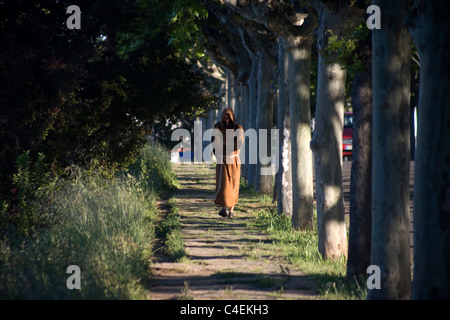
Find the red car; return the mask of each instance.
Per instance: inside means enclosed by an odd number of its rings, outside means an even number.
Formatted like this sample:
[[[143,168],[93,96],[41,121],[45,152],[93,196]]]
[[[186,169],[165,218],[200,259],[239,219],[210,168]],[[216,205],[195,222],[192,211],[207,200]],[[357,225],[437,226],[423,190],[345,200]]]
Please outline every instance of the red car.
[[[343,139],[343,155],[344,159],[353,157],[352,156],[352,152],[353,126],[353,113],[351,112],[345,112],[344,114],[344,118]]]

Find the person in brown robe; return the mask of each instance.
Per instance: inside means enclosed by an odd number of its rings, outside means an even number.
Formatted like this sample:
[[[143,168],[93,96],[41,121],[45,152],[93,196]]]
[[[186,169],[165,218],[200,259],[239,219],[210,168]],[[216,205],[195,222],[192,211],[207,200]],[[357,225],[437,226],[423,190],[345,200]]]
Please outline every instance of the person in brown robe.
[[[234,208],[238,201],[240,180],[240,170],[241,164],[239,154],[240,148],[244,141],[243,127],[236,123],[235,117],[231,108],[227,108],[222,111],[221,121],[214,126],[213,140],[214,142],[214,153],[217,159],[216,172],[216,189],[215,204],[223,207],[219,213],[223,217],[227,217],[227,206],[229,209],[228,217],[234,217]],[[233,139],[233,141],[229,141],[227,149],[227,130],[228,132],[228,140]]]

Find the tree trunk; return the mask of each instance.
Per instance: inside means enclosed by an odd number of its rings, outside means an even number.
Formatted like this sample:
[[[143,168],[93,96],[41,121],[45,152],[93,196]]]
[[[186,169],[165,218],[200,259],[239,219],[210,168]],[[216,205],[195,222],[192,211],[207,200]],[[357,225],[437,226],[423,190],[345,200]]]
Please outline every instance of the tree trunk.
[[[279,166],[277,174],[279,180],[277,192],[277,210],[278,214],[284,214],[290,218],[292,215],[292,171],[290,137],[290,129],[289,108],[287,84],[288,63],[284,44],[282,39],[280,37],[279,42],[279,91],[278,114],[278,121],[279,137],[281,138],[279,152]]]
[[[252,59],[252,67],[249,79],[249,116],[248,127],[246,130],[251,128],[256,130],[257,103],[257,93],[258,85],[257,81],[258,67],[259,65],[257,56]],[[248,182],[251,186],[256,187],[256,170],[257,166],[256,163],[251,163],[249,157],[248,172]],[[250,155],[250,145],[248,145],[249,149],[248,155]],[[248,144],[248,141],[245,143]]]
[[[409,138],[410,67],[411,39],[408,29],[402,23],[407,1],[376,0],[372,3],[382,8],[381,15],[382,29],[373,31],[373,121],[372,212],[371,264],[379,266],[381,273],[381,289],[368,289],[368,299],[409,299],[411,294],[410,250],[409,235],[409,203],[410,199],[409,188],[410,147]]]
[[[319,251],[325,259],[346,256],[348,248],[345,221],[345,211],[342,184],[342,143],[345,96],[345,86],[347,71],[337,62],[337,56],[325,56],[325,50],[328,45],[328,39],[331,34],[330,30],[334,35],[341,36],[358,23],[362,18],[362,11],[356,7],[346,6],[341,7],[320,1],[315,1],[314,5],[318,13],[317,46],[319,56],[318,71],[318,85],[315,118],[315,129],[310,148],[314,151],[317,213]]]
[[[273,177],[271,174],[267,174],[268,169],[270,169],[270,162],[266,164],[261,163],[262,155],[271,157],[271,149],[270,132],[272,128],[273,118],[273,95],[270,90],[273,80],[273,75],[271,65],[271,59],[268,54],[262,51],[260,56],[257,79],[258,84],[257,109],[257,120],[256,127],[258,130],[258,152],[259,158],[256,175],[256,191],[267,193],[273,193]],[[261,143],[261,138],[266,137],[266,143]],[[261,153],[264,147],[266,148],[267,154]],[[266,131],[261,131],[261,129],[266,129]]]
[[[414,198],[414,270],[413,299],[450,299],[450,120],[450,97],[449,93],[450,83],[449,77],[450,65],[448,54],[450,47],[449,40],[450,28],[448,22],[448,14],[450,10],[450,2],[442,0],[433,2],[416,0],[412,15],[408,17],[407,22],[410,26],[421,59],[420,80],[418,141],[416,152]]]
[[[220,87],[219,94],[221,97],[219,104],[220,108],[217,117],[217,121],[215,122],[220,122],[221,120],[221,114],[223,110],[227,107],[227,100],[226,102],[227,96],[227,86],[225,81],[224,83],[222,83]]]
[[[349,243],[347,269],[347,279],[350,280],[355,277],[359,278],[365,276],[367,268],[370,264],[371,224],[371,216],[372,152],[372,77],[371,66],[368,69],[361,71],[356,75],[352,86],[353,126],[353,145],[350,190],[350,214]],[[364,57],[366,62],[371,63],[371,50]]]
[[[236,101],[235,98],[235,85],[234,76],[231,71],[228,70],[227,75],[227,107],[230,108],[235,112]]]
[[[244,130],[244,131],[248,129],[248,124],[247,126],[249,113],[248,114],[249,108],[249,88],[247,84],[245,83],[241,83],[241,96],[242,116],[241,125],[243,126]],[[246,181],[248,178],[248,145],[246,144],[244,145],[245,149],[245,155],[244,159],[241,159],[242,164],[241,168],[242,172],[242,176]]]
[[[342,141],[344,106],[346,71],[337,63],[327,63],[319,49],[318,82],[317,99],[314,134],[311,143],[311,148],[314,152],[317,211],[319,250],[324,259],[335,258],[347,255],[347,237],[345,223],[345,212],[342,188]]]
[[[292,224],[295,229],[313,228],[313,181],[312,152],[310,148],[311,132],[310,93],[311,44],[311,41],[304,41],[300,44],[286,48],[288,52],[289,70],[288,74],[289,88],[289,103],[291,146],[292,174]]]
[[[242,109],[241,98],[241,94],[240,85],[237,80],[236,82],[235,80],[234,91],[234,98],[235,102],[234,103],[235,105],[234,109],[236,120],[236,121],[238,124],[242,124],[242,114],[243,110]]]

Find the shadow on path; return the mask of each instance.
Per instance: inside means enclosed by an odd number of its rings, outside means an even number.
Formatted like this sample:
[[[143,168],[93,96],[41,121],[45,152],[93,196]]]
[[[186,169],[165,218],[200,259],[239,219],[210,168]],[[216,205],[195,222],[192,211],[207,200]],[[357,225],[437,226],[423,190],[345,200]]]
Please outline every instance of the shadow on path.
[[[150,299],[158,300],[181,299],[204,299],[208,300],[225,299],[263,300],[268,299],[318,299],[314,281],[298,271],[287,262],[278,258],[277,249],[270,239],[252,224],[253,217],[252,212],[236,205],[237,218],[222,218],[218,215],[219,207],[214,204],[215,168],[206,164],[183,164],[174,166],[181,187],[172,194],[176,199],[179,208],[182,227],[182,234],[187,255],[181,262],[170,262],[156,259],[151,265],[152,279],[150,286]]]

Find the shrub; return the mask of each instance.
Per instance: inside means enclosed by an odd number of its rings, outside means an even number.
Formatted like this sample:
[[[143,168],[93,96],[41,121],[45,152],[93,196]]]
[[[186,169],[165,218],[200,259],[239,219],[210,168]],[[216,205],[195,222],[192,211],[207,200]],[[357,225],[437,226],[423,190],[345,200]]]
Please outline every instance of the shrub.
[[[141,151],[136,161],[128,167],[128,172],[143,182],[143,186],[149,191],[159,194],[165,190],[167,190],[177,186],[176,177],[171,164],[169,151],[159,143],[153,142],[146,145]]]
[[[54,187],[53,181],[44,166],[44,160],[45,156],[41,153],[37,154],[37,159],[33,163],[29,150],[19,155],[16,161],[16,172],[13,176],[13,184],[16,189],[17,197],[17,208],[14,210],[9,222],[13,223],[17,229],[17,235],[19,238],[25,236],[32,236],[48,224],[49,217],[40,209],[40,201],[50,189]]]
[[[175,184],[175,175],[170,166],[170,159],[166,156],[154,161],[151,155],[164,153],[161,147],[153,145],[144,149],[133,175],[126,171],[116,175],[116,169],[94,160],[89,167],[84,169],[73,167],[66,170],[66,178],[56,177],[51,178],[42,165],[43,154],[34,163],[27,151],[17,159],[17,172],[14,176],[14,182],[17,189],[17,209],[11,210],[7,202],[0,201],[1,223],[5,225],[4,220],[12,216],[21,236],[16,235],[14,240],[5,236],[0,239],[0,299],[142,299],[147,296],[143,283],[148,275],[148,265],[152,252],[155,235],[156,205],[157,194],[162,192],[164,188]],[[68,265],[78,265],[81,271],[81,290],[69,290],[65,283],[69,276],[66,272]],[[176,247],[178,242],[175,236],[170,236],[176,257],[179,251]]]
[[[119,299],[144,298],[144,293],[139,280],[146,274],[147,262],[151,255],[154,236],[153,220],[156,214],[155,199],[143,193],[134,178],[117,180],[105,185],[104,181],[91,180],[78,176],[65,183],[64,187],[55,193],[53,202],[47,209],[53,215],[58,217],[58,223],[44,231],[40,236],[26,241],[21,249],[13,250],[3,242],[0,249],[2,254],[0,284],[5,290],[1,291],[0,298],[25,299]],[[78,265],[81,270],[81,290],[68,290],[66,286],[66,268],[70,265]]]

